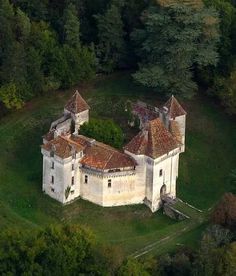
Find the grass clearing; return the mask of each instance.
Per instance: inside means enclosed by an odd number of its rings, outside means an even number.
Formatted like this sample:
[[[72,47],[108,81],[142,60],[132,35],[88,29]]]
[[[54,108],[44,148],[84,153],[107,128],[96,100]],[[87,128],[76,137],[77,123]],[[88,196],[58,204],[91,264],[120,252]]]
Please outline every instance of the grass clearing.
[[[54,92],[32,101],[21,110],[8,115],[0,120],[0,210],[0,228],[15,227],[25,229],[32,229],[56,223],[64,223],[69,222],[86,224],[94,231],[100,241],[121,246],[127,255],[146,246],[174,233],[181,233],[164,244],[156,247],[156,253],[176,248],[177,242],[194,244],[200,233],[205,222],[199,222],[193,225],[188,220],[181,222],[175,222],[158,212],[153,214],[144,206],[131,206],[108,208],[103,208],[81,200],[64,207],[41,192],[42,159],[39,146],[42,142],[41,136],[47,131],[52,120],[62,113],[64,104],[74,91]],[[207,99],[199,96],[190,101],[184,101],[184,106],[188,113],[187,120],[186,153],[182,154],[180,160],[180,172],[178,182],[178,196],[198,208],[206,210],[214,204],[224,192],[231,188],[226,180],[231,170],[236,167],[236,131],[235,122],[226,115]],[[162,102],[155,92],[137,86],[132,83],[128,75],[117,74],[111,77],[98,79],[92,86],[82,89],[82,94],[91,106],[91,117],[112,118],[119,123],[127,135],[126,141],[130,139],[135,133],[127,127],[124,114],[124,104],[127,99],[140,99],[153,104]],[[190,224],[187,232],[180,232]]]

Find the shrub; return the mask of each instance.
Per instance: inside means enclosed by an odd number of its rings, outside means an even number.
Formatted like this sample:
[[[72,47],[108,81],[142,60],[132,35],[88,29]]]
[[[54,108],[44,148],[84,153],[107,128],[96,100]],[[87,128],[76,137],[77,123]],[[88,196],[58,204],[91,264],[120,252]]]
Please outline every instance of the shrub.
[[[120,127],[118,126],[111,120],[92,119],[88,122],[81,126],[80,130],[80,134],[93,138],[101,142],[108,144],[117,148],[121,148],[124,139],[124,135]]]

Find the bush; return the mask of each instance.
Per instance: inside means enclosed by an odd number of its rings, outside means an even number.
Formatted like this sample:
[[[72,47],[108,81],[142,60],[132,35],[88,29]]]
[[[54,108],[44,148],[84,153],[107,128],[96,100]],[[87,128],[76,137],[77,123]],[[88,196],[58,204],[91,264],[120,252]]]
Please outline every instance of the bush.
[[[123,143],[124,137],[124,135],[120,127],[118,126],[111,120],[92,119],[90,122],[83,124],[80,129],[80,134],[93,138],[101,142],[108,144],[117,148],[121,148]]]

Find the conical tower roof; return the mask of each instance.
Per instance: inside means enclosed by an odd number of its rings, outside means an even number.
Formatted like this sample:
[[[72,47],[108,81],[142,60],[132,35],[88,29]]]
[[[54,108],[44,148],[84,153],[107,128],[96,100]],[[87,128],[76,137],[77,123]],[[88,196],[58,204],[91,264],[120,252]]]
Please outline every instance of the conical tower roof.
[[[67,103],[64,108],[71,112],[75,114],[82,112],[86,110],[89,110],[90,108],[88,104],[86,102],[82,97],[78,91],[77,89],[75,93],[72,97]]]
[[[170,116],[170,118],[174,118],[180,116],[185,115],[187,114],[185,110],[183,108],[179,103],[176,98],[172,95],[172,97],[164,104],[165,105],[163,106],[168,108],[168,112]]]

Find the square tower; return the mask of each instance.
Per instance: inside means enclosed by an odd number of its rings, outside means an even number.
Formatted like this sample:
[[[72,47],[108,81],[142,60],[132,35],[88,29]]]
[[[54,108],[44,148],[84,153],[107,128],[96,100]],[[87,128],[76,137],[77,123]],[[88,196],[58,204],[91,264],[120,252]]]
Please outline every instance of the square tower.
[[[89,121],[89,113],[90,107],[82,97],[78,91],[77,89],[75,93],[72,97],[67,103],[64,108],[64,113],[66,114],[70,113],[74,124],[74,134],[78,134],[78,130],[79,130],[81,125]]]

